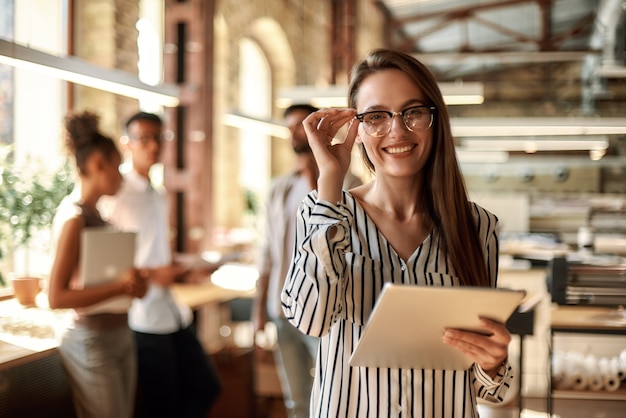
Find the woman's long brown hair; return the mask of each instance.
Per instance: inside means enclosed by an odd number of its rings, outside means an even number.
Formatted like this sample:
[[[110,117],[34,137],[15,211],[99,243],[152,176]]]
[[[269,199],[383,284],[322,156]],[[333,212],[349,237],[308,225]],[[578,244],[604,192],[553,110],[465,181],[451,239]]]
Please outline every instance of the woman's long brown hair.
[[[365,59],[354,66],[351,74],[348,98],[350,107],[355,108],[360,85],[366,77],[378,71],[388,69],[397,69],[404,72],[424,94],[431,105],[436,107],[433,126],[433,145],[430,158],[424,168],[423,189],[427,195],[424,204],[434,226],[439,231],[445,252],[456,274],[463,285],[474,286],[489,286],[490,282],[487,271],[483,246],[479,239],[476,223],[474,219],[465,184],[456,156],[449,115],[440,90],[432,73],[420,62],[407,54],[387,49],[375,49],[369,53]],[[365,149],[361,146],[365,163],[372,172],[374,168],[366,154]]]

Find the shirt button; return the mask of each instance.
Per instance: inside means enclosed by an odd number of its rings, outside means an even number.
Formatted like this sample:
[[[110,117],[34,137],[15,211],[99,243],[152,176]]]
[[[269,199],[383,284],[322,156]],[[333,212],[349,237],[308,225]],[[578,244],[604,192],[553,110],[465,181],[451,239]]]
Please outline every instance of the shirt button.
[[[406,270],[406,266],[403,264],[402,263],[401,270],[404,271]]]
[[[397,413],[401,413],[403,411],[403,407],[400,405],[395,405],[392,407],[393,411],[393,412]]]

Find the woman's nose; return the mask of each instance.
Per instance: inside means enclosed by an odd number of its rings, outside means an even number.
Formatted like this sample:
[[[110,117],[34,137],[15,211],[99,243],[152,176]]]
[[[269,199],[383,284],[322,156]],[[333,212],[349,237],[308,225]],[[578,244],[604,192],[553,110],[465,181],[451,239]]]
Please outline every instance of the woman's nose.
[[[403,133],[409,130],[406,125],[402,116],[400,113],[395,113],[391,118],[390,122],[391,124],[390,128],[390,132],[395,130],[393,129],[398,129]]]

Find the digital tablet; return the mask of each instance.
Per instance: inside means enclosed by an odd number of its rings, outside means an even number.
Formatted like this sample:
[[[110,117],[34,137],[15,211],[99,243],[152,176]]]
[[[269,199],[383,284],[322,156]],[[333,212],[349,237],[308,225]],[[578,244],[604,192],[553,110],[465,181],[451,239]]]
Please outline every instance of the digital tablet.
[[[136,232],[123,232],[107,227],[93,227],[84,229],[81,236],[80,259],[80,280],[83,288],[107,283],[118,279],[120,275],[133,266],[134,262]],[[129,309],[132,299],[128,296],[119,296],[85,308],[81,308],[81,313],[123,313]]]
[[[350,365],[381,368],[399,368],[453,370],[466,370],[473,364],[472,360],[456,349],[443,343],[442,338],[445,327],[487,333],[481,326],[479,317],[486,317],[504,323],[522,302],[526,292],[516,290],[472,287],[446,287],[386,284],[374,307],[360,339],[350,359]]]

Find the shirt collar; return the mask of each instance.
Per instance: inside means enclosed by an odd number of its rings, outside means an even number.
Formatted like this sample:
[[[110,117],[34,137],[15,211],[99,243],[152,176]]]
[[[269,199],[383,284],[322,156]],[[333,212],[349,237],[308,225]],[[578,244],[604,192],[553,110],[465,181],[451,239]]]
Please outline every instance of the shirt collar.
[[[142,176],[134,170],[130,170],[130,171],[126,173],[124,177],[129,186],[137,190],[148,191],[153,189],[148,179]]]

